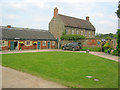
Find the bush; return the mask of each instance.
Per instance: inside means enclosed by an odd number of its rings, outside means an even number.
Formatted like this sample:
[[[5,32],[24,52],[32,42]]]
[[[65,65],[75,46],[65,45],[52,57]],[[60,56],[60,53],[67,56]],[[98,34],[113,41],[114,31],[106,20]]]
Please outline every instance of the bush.
[[[68,35],[63,35],[61,36],[61,40],[75,40],[84,39],[86,38],[82,35],[74,35],[70,34]]]
[[[110,44],[107,42],[106,42],[103,47],[105,49],[106,49],[110,48]]]
[[[105,48],[104,53],[108,53],[108,49],[106,49]]]
[[[110,55],[112,48],[109,48],[104,50],[105,53],[109,53]]]
[[[80,50],[85,51],[88,49],[91,51],[93,51],[100,52],[101,50],[101,48],[95,47],[84,47]]]
[[[119,54],[117,50],[114,50],[112,53],[112,55],[116,55],[116,56],[120,55],[120,52]]]

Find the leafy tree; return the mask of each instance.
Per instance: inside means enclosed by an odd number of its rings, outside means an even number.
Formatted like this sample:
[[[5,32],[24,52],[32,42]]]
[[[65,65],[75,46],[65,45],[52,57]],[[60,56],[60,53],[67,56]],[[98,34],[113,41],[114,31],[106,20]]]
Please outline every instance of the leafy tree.
[[[120,17],[120,0],[119,2],[118,8],[117,12],[115,12],[117,15],[119,19]]]
[[[117,36],[117,48],[116,48],[119,53],[120,53],[120,29],[118,29]]]
[[[111,39],[116,38],[116,34],[111,33],[107,34],[96,33],[95,37],[99,39]]]

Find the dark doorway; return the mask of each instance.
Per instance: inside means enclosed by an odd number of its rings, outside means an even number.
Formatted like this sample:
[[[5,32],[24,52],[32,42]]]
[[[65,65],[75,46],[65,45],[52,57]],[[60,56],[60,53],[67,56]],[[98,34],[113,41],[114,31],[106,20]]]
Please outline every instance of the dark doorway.
[[[17,49],[18,43],[16,40],[14,43],[14,49]]]

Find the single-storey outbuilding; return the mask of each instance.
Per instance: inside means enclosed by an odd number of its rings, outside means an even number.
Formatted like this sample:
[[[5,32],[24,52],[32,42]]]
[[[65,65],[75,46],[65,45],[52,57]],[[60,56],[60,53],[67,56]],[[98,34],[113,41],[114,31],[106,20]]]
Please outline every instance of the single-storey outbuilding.
[[[0,29],[1,33],[2,33],[0,37],[1,38],[0,40],[0,44],[1,50],[18,50],[23,49],[21,50],[28,49],[52,49],[56,48],[57,45],[56,40],[52,34],[47,30],[34,29],[24,28],[11,27],[9,24],[6,28],[6,26],[1,26]]]

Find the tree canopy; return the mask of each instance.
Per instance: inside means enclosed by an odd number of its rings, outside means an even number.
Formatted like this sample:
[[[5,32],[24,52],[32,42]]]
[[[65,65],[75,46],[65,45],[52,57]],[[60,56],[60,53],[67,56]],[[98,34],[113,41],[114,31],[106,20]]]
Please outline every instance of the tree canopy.
[[[119,19],[120,17],[120,2],[119,0],[118,11],[117,9],[116,13]]]
[[[96,33],[95,37],[98,39],[116,39],[117,38],[117,34],[113,34],[113,33],[106,34]]]

